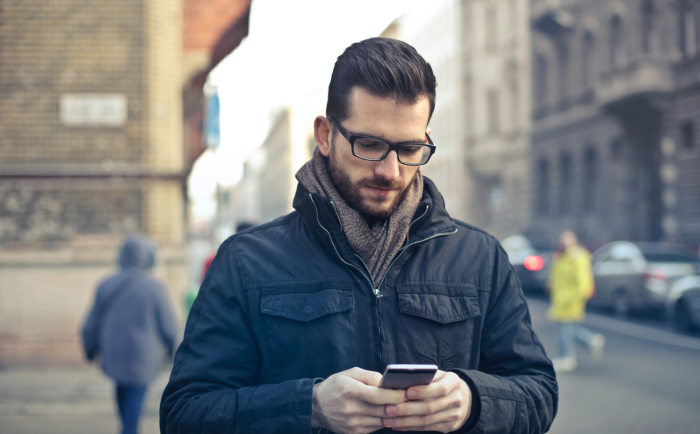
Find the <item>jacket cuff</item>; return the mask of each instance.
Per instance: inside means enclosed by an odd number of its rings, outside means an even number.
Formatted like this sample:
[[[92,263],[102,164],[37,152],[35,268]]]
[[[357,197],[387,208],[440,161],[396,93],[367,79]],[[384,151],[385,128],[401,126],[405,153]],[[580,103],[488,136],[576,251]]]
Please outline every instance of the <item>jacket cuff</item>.
[[[461,428],[453,432],[455,434],[460,434],[467,433],[473,430],[479,420],[481,413],[481,399],[477,388],[474,382],[468,374],[464,370],[458,369],[451,369],[447,372],[452,372],[458,375],[470,388],[472,397],[472,404],[470,416]]]

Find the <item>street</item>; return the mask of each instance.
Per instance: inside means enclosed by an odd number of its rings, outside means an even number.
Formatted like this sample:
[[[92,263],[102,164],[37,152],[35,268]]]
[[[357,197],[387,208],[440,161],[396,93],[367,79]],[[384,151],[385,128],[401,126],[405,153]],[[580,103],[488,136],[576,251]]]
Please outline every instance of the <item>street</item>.
[[[556,434],[598,433],[696,433],[700,418],[700,337],[677,334],[659,321],[643,320],[624,321],[598,313],[588,313],[585,324],[595,331],[605,334],[607,343],[603,360],[591,363],[584,351],[579,351],[579,366],[576,371],[558,375],[560,388],[559,412],[550,432]],[[0,434],[30,434],[41,433],[64,434],[113,434],[119,431],[112,398],[113,385],[93,366],[70,369],[8,369],[0,371]],[[551,358],[557,355],[556,326],[546,319],[547,300],[529,297],[533,325]],[[142,434],[158,433],[158,406],[161,393],[168,376],[164,372],[150,390],[141,429]]]
[[[560,392],[559,411],[550,432],[554,434],[604,433],[688,433],[697,432],[700,421],[700,340],[697,336],[683,336],[672,331],[663,323],[655,324],[651,321],[642,325],[595,313],[588,313],[585,324],[594,331],[604,334],[607,342],[603,359],[598,362],[590,362],[584,350],[578,349],[578,368],[574,372],[558,374]],[[545,313],[548,305],[544,299],[529,298],[533,326],[551,358],[557,355],[557,327],[546,319]]]
[[[87,366],[80,368],[44,369],[27,369],[17,368],[0,371],[0,433],[5,434],[114,434],[119,432],[119,425],[113,400],[114,386],[95,366]],[[158,433],[158,410],[160,398],[169,376],[165,371],[149,389],[140,426],[140,433]]]

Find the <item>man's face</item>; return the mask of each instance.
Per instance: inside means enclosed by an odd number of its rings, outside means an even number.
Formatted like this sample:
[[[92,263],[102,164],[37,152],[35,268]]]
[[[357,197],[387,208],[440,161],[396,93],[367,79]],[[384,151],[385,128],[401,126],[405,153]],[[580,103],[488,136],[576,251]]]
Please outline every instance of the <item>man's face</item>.
[[[323,155],[329,157],[329,171],[335,186],[351,207],[357,210],[368,220],[375,220],[387,218],[398,206],[417,173],[418,166],[409,166],[399,163],[395,151],[390,152],[382,161],[366,161],[354,156],[349,142],[341,134],[337,133],[332,136],[330,148],[318,146]],[[383,139],[393,143],[418,142],[422,143],[426,141],[426,128],[429,118],[429,102],[427,97],[421,98],[416,104],[402,104],[391,98],[377,98],[358,86],[351,91],[349,117],[340,123],[351,133],[371,136]]]

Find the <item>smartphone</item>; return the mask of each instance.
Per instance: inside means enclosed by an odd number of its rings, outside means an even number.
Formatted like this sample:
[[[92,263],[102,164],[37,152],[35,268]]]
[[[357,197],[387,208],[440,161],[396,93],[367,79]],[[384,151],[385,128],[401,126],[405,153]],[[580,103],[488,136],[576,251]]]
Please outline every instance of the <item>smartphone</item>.
[[[399,390],[405,390],[412,386],[421,385],[426,385],[431,383],[438,368],[436,365],[426,364],[389,364],[386,368],[379,386],[381,388]]]

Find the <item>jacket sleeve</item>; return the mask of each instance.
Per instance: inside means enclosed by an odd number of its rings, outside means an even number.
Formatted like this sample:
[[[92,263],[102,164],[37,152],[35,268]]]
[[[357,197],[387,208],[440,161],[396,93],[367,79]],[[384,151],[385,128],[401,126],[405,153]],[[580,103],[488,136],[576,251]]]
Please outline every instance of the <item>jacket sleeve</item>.
[[[480,433],[543,433],[548,431],[557,412],[558,396],[558,386],[552,365],[531,326],[529,311],[518,281],[504,251],[496,245],[490,296],[484,319],[478,370],[461,370],[460,374],[467,379],[478,403],[479,414],[473,427],[469,432]]]
[[[587,299],[592,295],[594,286],[594,280],[589,252],[583,251],[576,260],[577,281],[579,288],[579,298]]]
[[[100,315],[99,291],[96,291],[95,300],[86,319],[81,331],[84,354],[87,360],[92,361],[99,352],[99,330],[98,330]]]
[[[226,242],[219,251],[203,283],[188,319],[184,339],[176,353],[173,370],[161,401],[160,414],[160,433],[227,433],[240,432],[295,433],[311,433],[311,402],[314,379],[301,379],[275,384],[257,385],[261,359],[260,350],[250,327],[245,295],[242,291],[234,256],[225,252]]]
[[[172,359],[177,343],[178,327],[170,300],[164,287],[158,284],[157,291],[157,297],[156,310],[158,333],[168,352],[168,354]]]

